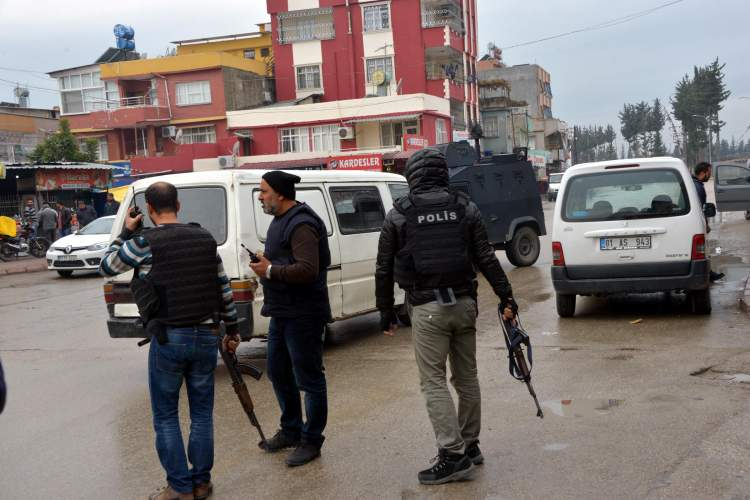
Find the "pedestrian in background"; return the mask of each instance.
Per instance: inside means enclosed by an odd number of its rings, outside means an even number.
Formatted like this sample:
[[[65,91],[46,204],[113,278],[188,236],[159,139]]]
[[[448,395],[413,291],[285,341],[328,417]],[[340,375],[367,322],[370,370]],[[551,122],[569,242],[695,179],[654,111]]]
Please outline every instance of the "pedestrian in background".
[[[152,322],[156,321],[157,330],[150,344],[148,368],[151,403],[158,456],[167,474],[167,486],[151,495],[149,500],[203,500],[212,494],[211,473],[214,457],[213,422],[214,392],[214,371],[217,363],[218,339],[215,321],[217,315],[226,322],[226,335],[223,340],[225,349],[233,353],[240,340],[237,329],[237,313],[228,279],[217,251],[217,243],[209,232],[197,225],[180,223],[177,216],[180,206],[176,187],[166,182],[157,182],[148,187],[145,194],[147,212],[155,227],[138,234],[134,233],[141,225],[143,214],[132,217],[127,213],[123,231],[111,244],[100,266],[100,274],[113,276],[135,269],[136,277],[149,281],[158,296],[158,314],[146,324],[147,331],[152,331]],[[191,424],[186,457],[178,414],[180,387],[186,382]]]
[[[34,236],[36,233],[38,225],[38,216],[37,212],[35,208],[33,199],[27,199],[26,204],[23,211],[23,223],[28,224],[31,231],[31,236]]]
[[[376,305],[381,314],[381,327],[386,335],[393,335],[397,327],[397,316],[394,307],[394,280],[407,294],[408,303],[412,306],[411,320],[413,341],[421,388],[437,442],[438,452],[434,465],[417,475],[421,484],[440,484],[467,478],[475,466],[483,463],[484,458],[478,445],[481,423],[481,398],[477,372],[476,349],[477,288],[476,269],[480,270],[500,299],[499,311],[507,319],[512,319],[517,310],[512,294],[512,289],[489,241],[479,209],[465,194],[450,192],[448,170],[445,156],[437,150],[428,148],[418,151],[408,161],[405,173],[409,186],[409,195],[398,199],[386,217],[379,241],[376,269]],[[446,383],[446,362],[450,358],[451,382],[458,394],[458,413]]]
[[[56,207],[57,207],[58,221],[57,225],[60,237],[68,236],[71,232],[72,215],[71,210],[64,206],[63,202],[57,202]]]
[[[694,183],[700,200],[702,211],[705,206],[707,201],[707,195],[704,184],[710,180],[712,172],[712,164],[705,162],[700,162],[694,167],[694,171],[692,177]],[[710,281],[713,282],[723,279],[725,275],[724,273],[718,273],[712,270],[710,272]],[[710,233],[711,229],[706,218],[706,234]]]
[[[39,220],[39,228],[38,235],[48,240],[50,244],[54,242],[56,233],[58,215],[56,211],[50,207],[49,203],[44,202],[42,206],[43,207],[38,216]]]
[[[78,202],[78,209],[76,213],[77,218],[79,226],[79,228],[83,228],[97,218],[98,216],[95,210],[92,206],[88,205],[82,200]]]
[[[303,465],[319,457],[324,438],[323,432],[327,421],[327,389],[322,360],[324,330],[331,316],[327,287],[327,269],[331,261],[325,224],[307,204],[297,202],[295,186],[302,179],[295,175],[278,170],[265,173],[261,180],[259,200],[262,204],[264,212],[274,216],[267,233],[264,253],[259,262],[249,265],[260,278],[263,286],[264,302],[261,312],[263,316],[271,317],[267,345],[267,368],[281,411],[281,429],[267,442],[266,451],[273,452],[292,447],[296,448],[285,460],[290,467]],[[305,391],[305,422],[303,417],[299,390]]]
[[[108,192],[106,196],[106,201],[105,203],[103,216],[107,216],[116,215],[121,204],[115,200],[113,193]]]

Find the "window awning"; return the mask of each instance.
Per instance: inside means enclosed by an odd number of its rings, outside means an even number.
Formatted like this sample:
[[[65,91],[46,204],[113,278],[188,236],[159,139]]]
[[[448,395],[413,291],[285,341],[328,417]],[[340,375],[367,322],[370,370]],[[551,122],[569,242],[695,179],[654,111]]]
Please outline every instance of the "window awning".
[[[421,113],[408,113],[404,114],[394,114],[374,116],[352,119],[344,122],[350,124],[360,123],[383,122],[389,122],[411,120],[418,119],[421,115]]]

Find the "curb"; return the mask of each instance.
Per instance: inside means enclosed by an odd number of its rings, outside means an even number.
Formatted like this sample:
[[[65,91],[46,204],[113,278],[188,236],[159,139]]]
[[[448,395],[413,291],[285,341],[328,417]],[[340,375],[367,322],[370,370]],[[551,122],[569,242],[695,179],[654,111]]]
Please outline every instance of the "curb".
[[[13,266],[5,267],[0,267],[0,275],[9,275],[26,273],[46,271],[47,267],[46,260],[42,259],[41,258],[41,262],[30,262],[24,265]]]
[[[749,314],[750,314],[750,272],[744,282],[744,285],[740,288],[739,297],[739,301],[740,309]]]

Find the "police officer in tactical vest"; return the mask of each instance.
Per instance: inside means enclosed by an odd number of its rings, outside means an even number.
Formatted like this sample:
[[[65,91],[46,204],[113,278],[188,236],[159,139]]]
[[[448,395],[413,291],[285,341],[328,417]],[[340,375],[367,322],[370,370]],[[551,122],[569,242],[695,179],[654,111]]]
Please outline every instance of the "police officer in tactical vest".
[[[260,314],[271,317],[267,347],[267,368],[281,411],[281,428],[267,443],[266,450],[271,453],[292,447],[296,448],[285,460],[290,467],[302,465],[318,458],[324,439],[323,432],[327,419],[327,391],[322,358],[324,329],[331,315],[327,289],[327,268],[331,264],[325,224],[308,205],[296,201],[295,184],[302,180],[298,176],[277,170],[268,172],[262,176],[259,199],[266,213],[274,216],[267,233],[264,253],[258,262],[249,265],[260,278],[263,286],[264,304]],[[305,392],[305,423],[302,416],[300,390]]]
[[[481,404],[476,362],[477,268],[482,272],[500,299],[500,309],[508,319],[517,312],[510,285],[491,246],[478,207],[462,193],[452,193],[449,189],[449,176],[445,156],[438,151],[428,148],[415,153],[407,163],[405,174],[410,188],[410,195],[398,199],[387,216],[380,236],[376,270],[376,303],[381,315],[381,327],[386,335],[393,335],[398,322],[394,305],[394,280],[405,291],[411,308],[412,335],[422,390],[439,449],[438,456],[433,466],[418,473],[421,484],[440,484],[465,478],[484,460],[479,447]],[[451,363],[451,381],[458,395],[458,413],[446,383],[446,359]]]
[[[189,499],[204,499],[212,494],[211,471],[213,464],[213,431],[214,375],[218,351],[217,320],[223,319],[227,325],[225,347],[232,352],[239,342],[237,331],[237,315],[229,282],[217,252],[217,244],[211,233],[197,225],[180,223],[177,216],[180,206],[176,187],[166,182],[156,182],[145,191],[147,214],[156,227],[140,231],[143,214],[129,213],[125,220],[125,228],[110,246],[100,266],[100,274],[112,276],[134,269],[136,287],[132,285],[139,311],[146,320],[146,331],[155,333],[149,351],[149,385],[158,456],[166,473],[167,485],[149,497],[158,500]],[[191,424],[186,457],[178,415],[178,400],[183,380],[186,386],[189,403]]]

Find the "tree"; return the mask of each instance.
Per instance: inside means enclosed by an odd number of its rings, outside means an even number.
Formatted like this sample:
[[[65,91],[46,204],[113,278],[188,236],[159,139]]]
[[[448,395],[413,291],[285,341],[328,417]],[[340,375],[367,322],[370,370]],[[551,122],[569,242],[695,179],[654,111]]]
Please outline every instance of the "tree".
[[[730,95],[724,82],[724,72],[725,64],[720,64],[718,58],[707,66],[699,67],[694,67],[692,76],[687,74],[677,83],[674,96],[671,101],[675,118],[681,122],[684,134],[686,154],[689,162],[697,162],[700,157],[705,157],[705,151],[709,143],[714,144],[713,137],[715,133],[718,143],[721,128],[725,125],[719,118],[719,113],[723,107],[723,103]]]
[[[87,139],[84,144],[84,153],[79,148],[78,143],[74,135],[72,134],[68,120],[62,119],[60,122],[58,131],[48,137],[43,142],[39,143],[29,156],[30,160],[34,163],[53,163],[67,161],[71,162],[86,161],[93,161],[97,160],[98,144],[95,139]]]
[[[647,128],[651,135],[651,156],[662,156],[666,155],[667,151],[662,139],[662,130],[666,123],[666,119],[662,110],[662,106],[659,99],[655,99],[648,116],[648,124]]]
[[[660,101],[656,99],[652,105],[644,101],[633,104],[624,104],[623,108],[619,115],[621,123],[621,132],[628,145],[632,155],[637,156],[661,156],[667,153],[661,136],[666,120]]]

